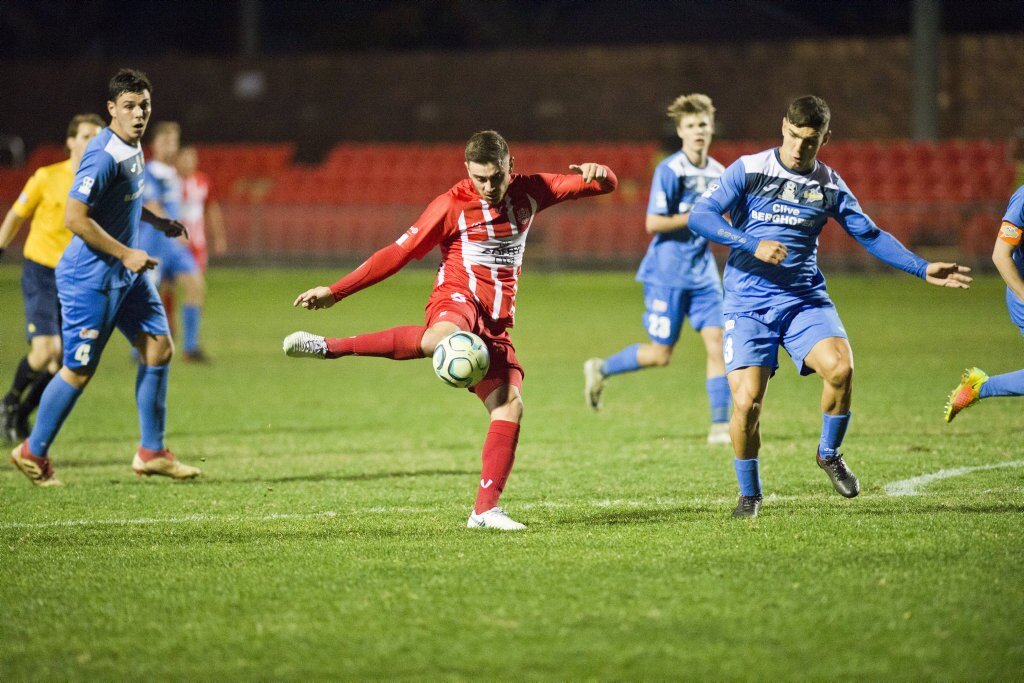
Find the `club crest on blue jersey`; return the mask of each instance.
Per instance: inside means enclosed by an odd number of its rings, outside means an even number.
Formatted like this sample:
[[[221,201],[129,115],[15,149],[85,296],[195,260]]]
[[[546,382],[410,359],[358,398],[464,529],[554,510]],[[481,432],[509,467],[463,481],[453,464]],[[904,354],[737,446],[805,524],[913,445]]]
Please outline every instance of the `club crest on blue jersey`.
[[[782,191],[779,196],[779,199],[785,201],[798,202],[796,194],[797,186],[795,182],[791,181],[786,181],[782,187]]]

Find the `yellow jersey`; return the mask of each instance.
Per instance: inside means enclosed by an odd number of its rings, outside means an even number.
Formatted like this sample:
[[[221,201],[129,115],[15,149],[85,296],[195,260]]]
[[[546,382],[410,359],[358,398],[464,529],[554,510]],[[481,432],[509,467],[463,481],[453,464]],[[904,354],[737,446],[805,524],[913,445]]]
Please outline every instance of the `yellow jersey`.
[[[15,214],[24,219],[32,216],[31,226],[24,247],[25,258],[54,269],[73,236],[65,226],[65,207],[74,177],[70,159],[65,161],[39,168],[28,181],[12,208]]]

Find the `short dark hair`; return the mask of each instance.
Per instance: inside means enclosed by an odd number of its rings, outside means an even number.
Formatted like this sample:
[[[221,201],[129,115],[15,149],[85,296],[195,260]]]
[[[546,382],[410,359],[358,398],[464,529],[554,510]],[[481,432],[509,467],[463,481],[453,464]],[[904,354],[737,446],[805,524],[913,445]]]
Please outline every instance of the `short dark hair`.
[[[67,129],[66,138],[72,138],[77,136],[80,125],[84,123],[88,123],[96,125],[102,128],[106,126],[106,122],[98,115],[94,113],[86,113],[74,116],[69,123]]]
[[[121,68],[111,79],[108,86],[109,94],[109,101],[115,102],[121,93],[140,93],[147,90],[152,94],[152,86],[146,74],[138,70],[126,68]]]
[[[499,165],[510,156],[507,142],[498,132],[491,130],[485,130],[473,134],[465,146],[465,161],[482,164],[492,163]]]
[[[796,127],[809,127],[822,132],[827,132],[831,117],[830,108],[823,98],[812,95],[807,95],[794,99],[790,104],[786,113],[786,119]]]

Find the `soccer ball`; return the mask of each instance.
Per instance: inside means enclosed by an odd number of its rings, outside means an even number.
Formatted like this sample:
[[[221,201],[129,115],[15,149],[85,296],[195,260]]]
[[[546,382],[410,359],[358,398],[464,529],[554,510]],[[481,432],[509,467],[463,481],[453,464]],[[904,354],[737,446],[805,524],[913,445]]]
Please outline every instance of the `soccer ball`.
[[[433,354],[433,364],[435,372],[440,379],[450,386],[457,388],[469,388],[481,380],[488,372],[490,359],[488,350],[483,340],[478,336],[470,332],[458,331],[443,338],[437,345]]]

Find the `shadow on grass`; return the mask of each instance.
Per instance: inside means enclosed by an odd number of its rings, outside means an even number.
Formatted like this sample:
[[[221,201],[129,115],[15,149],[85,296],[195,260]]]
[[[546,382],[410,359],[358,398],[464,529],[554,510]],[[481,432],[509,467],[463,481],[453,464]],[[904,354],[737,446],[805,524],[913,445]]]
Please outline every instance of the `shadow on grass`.
[[[478,474],[478,470],[432,469],[428,470],[397,471],[350,474],[324,473],[318,474],[314,473],[290,476],[268,477],[228,478],[223,479],[213,478],[201,480],[212,485],[227,485],[265,483],[311,482],[330,481],[348,481],[352,482],[384,480],[402,478],[445,476],[473,476]]]
[[[554,526],[590,525],[595,526],[622,526],[626,525],[677,522],[694,519],[714,512],[717,508],[703,504],[682,504],[671,506],[643,507],[639,506],[626,508],[618,507],[596,509],[567,517],[556,517],[549,523]]]

